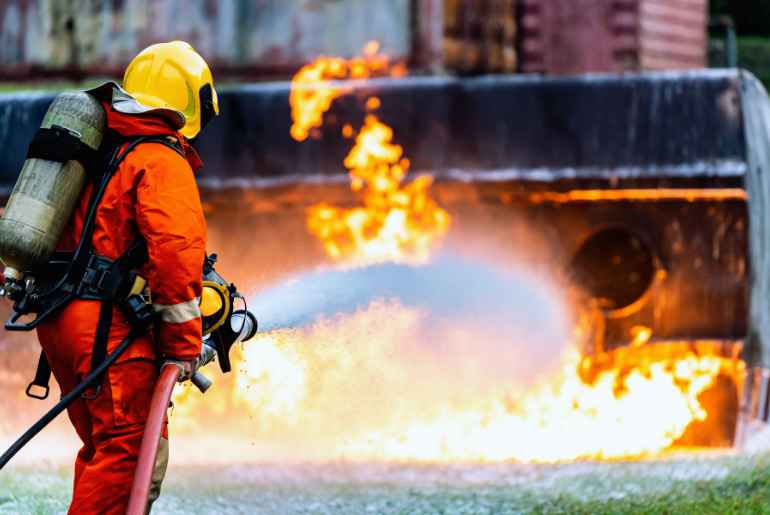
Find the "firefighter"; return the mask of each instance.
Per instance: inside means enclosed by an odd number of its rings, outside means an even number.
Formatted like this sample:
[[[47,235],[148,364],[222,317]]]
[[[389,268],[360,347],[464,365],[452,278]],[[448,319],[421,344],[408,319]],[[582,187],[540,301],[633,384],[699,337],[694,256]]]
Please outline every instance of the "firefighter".
[[[111,82],[89,92],[101,101],[107,114],[107,124],[119,150],[138,135],[155,137],[137,145],[122,158],[97,207],[91,242],[94,254],[109,261],[118,259],[139,239],[146,241],[146,261],[140,265],[141,275],[147,279],[157,320],[150,332],[138,338],[104,375],[99,386],[68,407],[68,415],[83,445],[76,457],[73,496],[69,514],[125,513],[149,406],[161,361],[172,361],[180,367],[180,380],[188,379],[194,371],[201,348],[201,322],[198,302],[205,251],[206,229],[194,173],[202,164],[188,140],[196,137],[209,120],[218,114],[218,103],[211,73],[204,59],[187,43],[177,41],[149,46],[137,55],[126,69],[122,88]],[[37,328],[44,354],[63,394],[73,389],[93,367],[129,333],[129,325],[122,311],[110,303],[77,298]],[[92,182],[85,187],[57,249],[69,252],[78,246],[93,188]],[[162,440],[153,481],[151,501],[158,496],[168,458],[168,440]]]

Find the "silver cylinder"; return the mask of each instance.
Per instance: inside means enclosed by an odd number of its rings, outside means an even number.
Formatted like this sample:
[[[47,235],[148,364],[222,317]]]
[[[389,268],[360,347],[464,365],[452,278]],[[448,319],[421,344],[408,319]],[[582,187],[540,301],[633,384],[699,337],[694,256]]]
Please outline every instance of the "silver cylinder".
[[[236,342],[242,342],[251,339],[257,333],[257,321],[255,316],[250,312],[243,310],[235,311],[230,318],[231,329],[238,335]]]
[[[54,251],[65,227],[73,212],[86,178],[86,171],[80,162],[73,160],[63,163],[39,159],[27,159],[11,194],[0,222],[0,258],[6,267],[5,277],[19,279],[22,273],[46,262]],[[100,103],[92,96],[83,92],[67,92],[59,95],[50,106],[42,123],[41,128],[59,127],[67,130],[92,149],[98,150],[104,134],[106,125],[106,115]]]

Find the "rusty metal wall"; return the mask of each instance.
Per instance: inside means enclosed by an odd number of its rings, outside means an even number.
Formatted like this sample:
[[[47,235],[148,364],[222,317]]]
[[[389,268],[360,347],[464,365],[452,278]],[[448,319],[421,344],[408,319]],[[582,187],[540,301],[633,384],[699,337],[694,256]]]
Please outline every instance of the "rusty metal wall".
[[[623,72],[627,71],[702,68],[706,66],[706,44],[707,0],[520,0],[520,71],[561,75],[591,72]]]
[[[411,29],[412,4],[408,0],[197,0],[0,0],[0,78],[23,77],[37,74],[86,73],[119,73],[131,57],[148,44],[175,39],[189,40],[218,70],[258,75],[268,73],[282,74],[294,69],[322,53],[350,56],[359,52],[368,40],[376,39],[382,43],[384,51],[397,58],[408,58],[412,44]]]
[[[640,0],[639,15],[640,66],[645,69],[698,68],[706,66],[707,59],[706,50],[707,2],[703,0]]]
[[[226,228],[213,246],[229,256],[239,256],[238,247],[245,240],[256,242],[261,252],[241,255],[244,271],[264,269],[287,274],[323,257],[305,230],[305,207],[323,200],[341,206],[355,203],[342,164],[351,142],[342,138],[339,122],[364,116],[359,100],[375,94],[383,100],[378,115],[393,128],[396,142],[403,147],[415,171],[430,171],[438,180],[432,192],[454,217],[450,248],[499,250],[541,270],[563,270],[590,235],[602,229],[621,227],[642,239],[656,256],[663,273],[634,311],[609,314],[602,333],[607,348],[625,343],[634,326],[648,326],[660,340],[749,338],[747,348],[752,363],[770,364],[770,268],[766,262],[770,221],[767,141],[770,130],[770,101],[759,83],[747,73],[729,70],[629,75],[621,77],[531,78],[515,77],[382,79],[355,86],[355,91],[334,103],[318,139],[299,143],[290,138],[289,84],[280,82],[223,89],[221,97],[222,112],[196,143],[206,164],[199,177],[211,226]],[[0,185],[6,196],[20,169],[26,147],[51,100],[51,94],[0,94]],[[629,192],[639,189],[653,192],[659,187],[664,194],[636,197]]]
[[[243,76],[286,76],[319,54],[354,55],[371,39],[380,40],[386,53],[409,62],[413,68],[435,72],[446,69],[462,73],[514,72],[560,74],[705,67],[707,0],[218,0],[0,0],[0,79],[18,79],[49,75],[79,78],[94,74],[117,75],[136,52],[152,42],[174,39],[187,39],[213,63],[216,73]]]

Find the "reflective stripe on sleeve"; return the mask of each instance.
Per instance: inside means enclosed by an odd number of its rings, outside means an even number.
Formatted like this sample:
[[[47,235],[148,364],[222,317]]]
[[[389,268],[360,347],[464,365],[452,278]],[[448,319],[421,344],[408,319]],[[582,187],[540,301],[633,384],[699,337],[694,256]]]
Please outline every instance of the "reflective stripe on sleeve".
[[[153,304],[153,308],[156,312],[161,313],[161,321],[169,323],[184,323],[200,317],[201,315],[199,304],[199,299],[196,298],[189,301],[171,305]]]

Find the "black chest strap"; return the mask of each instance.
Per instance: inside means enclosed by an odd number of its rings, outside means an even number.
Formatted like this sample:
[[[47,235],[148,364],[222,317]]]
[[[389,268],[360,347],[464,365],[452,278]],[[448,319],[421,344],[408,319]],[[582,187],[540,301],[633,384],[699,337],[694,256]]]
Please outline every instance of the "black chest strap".
[[[113,308],[117,299],[125,298],[129,293],[132,285],[131,272],[147,261],[147,251],[145,242],[141,239],[114,261],[98,256],[94,256],[81,284],[79,298],[94,300],[100,300],[100,311],[95,334],[91,360],[91,370],[95,370],[106,358],[108,354],[107,344],[111,325]],[[41,351],[34,379],[27,387],[25,395],[38,399],[45,399],[49,395],[51,371],[50,365],[45,354]],[[101,390],[99,385],[94,392],[86,392],[83,396],[88,399],[95,398]]]

